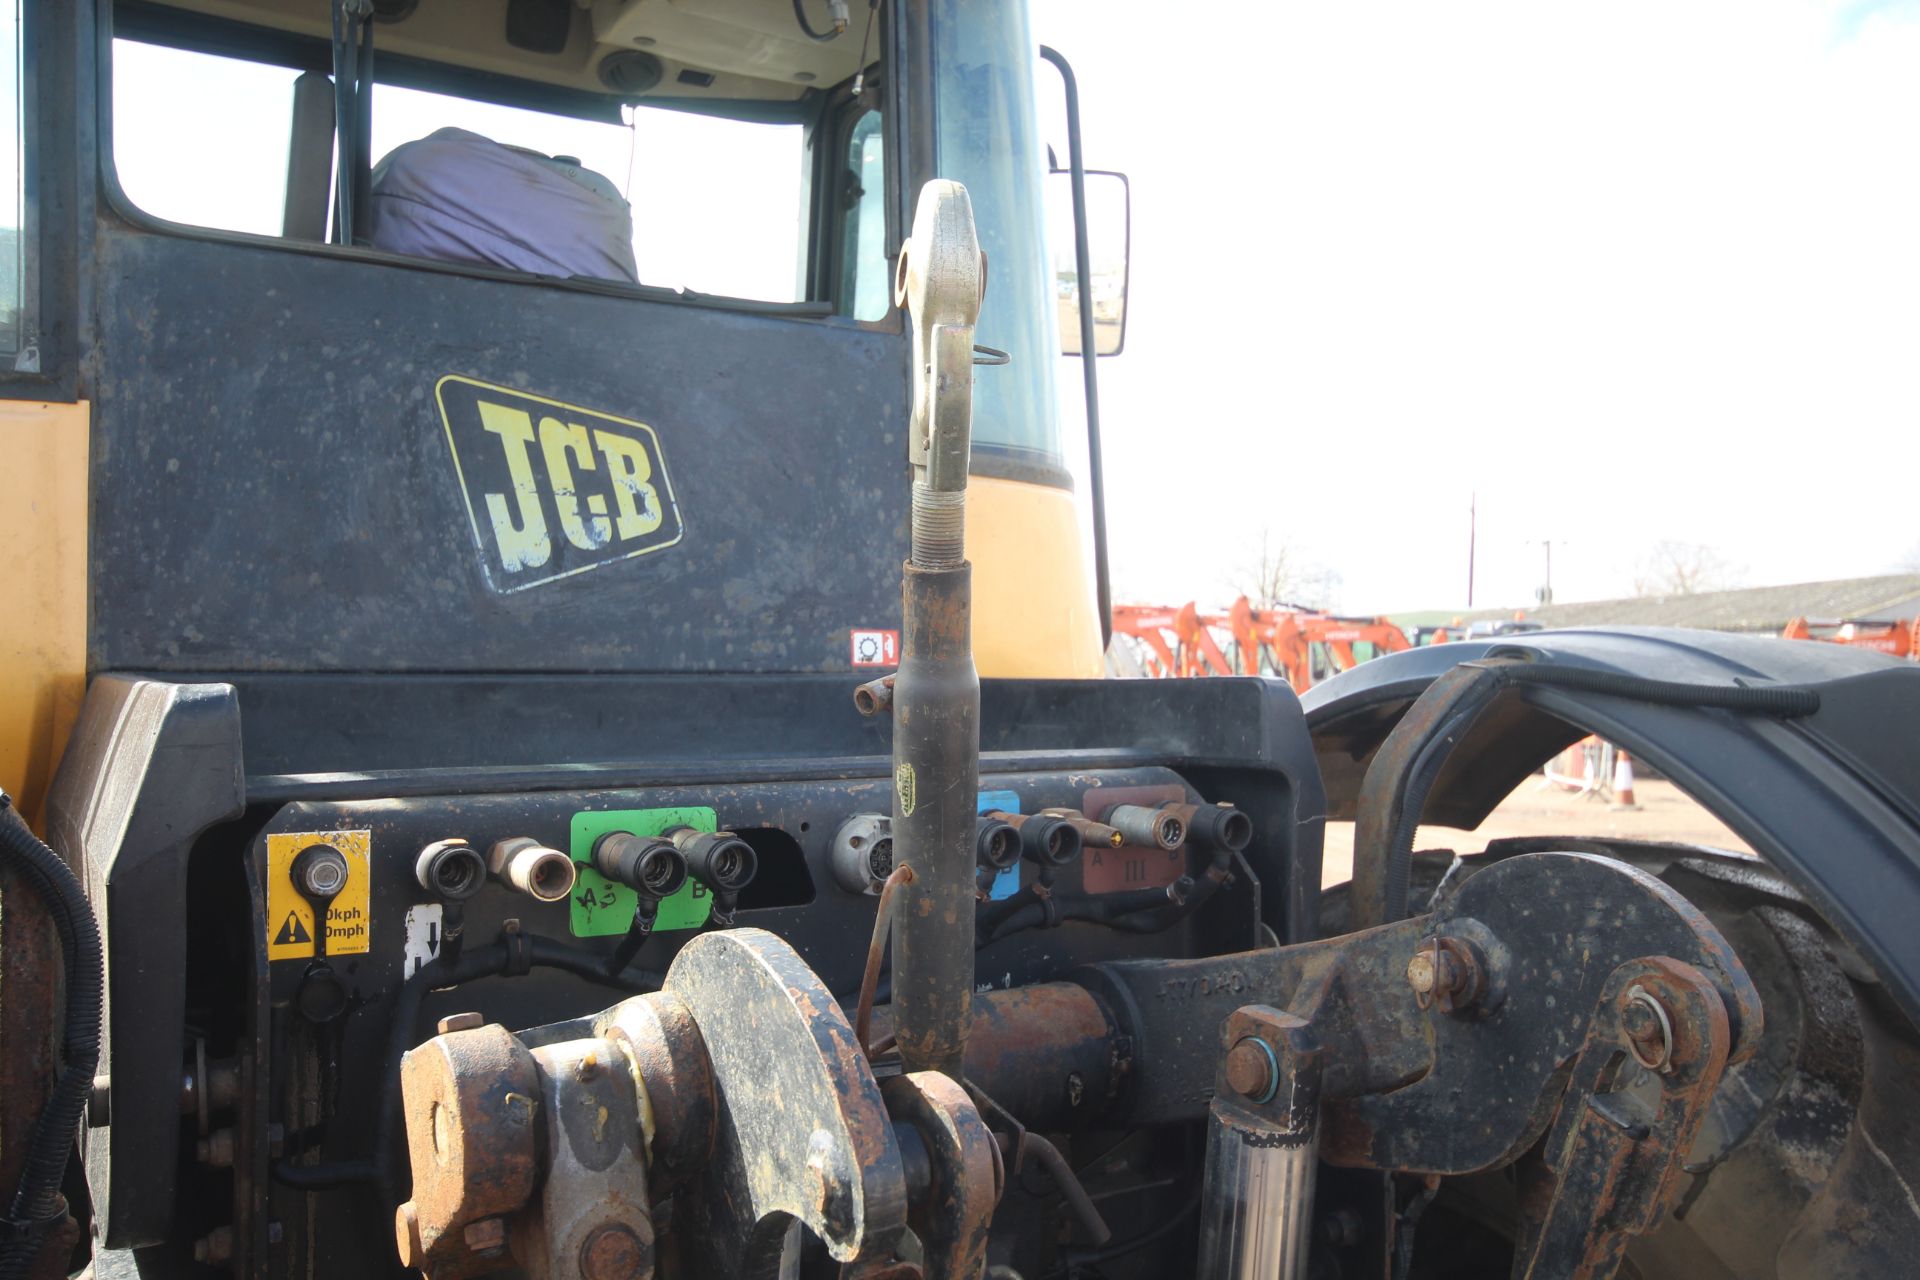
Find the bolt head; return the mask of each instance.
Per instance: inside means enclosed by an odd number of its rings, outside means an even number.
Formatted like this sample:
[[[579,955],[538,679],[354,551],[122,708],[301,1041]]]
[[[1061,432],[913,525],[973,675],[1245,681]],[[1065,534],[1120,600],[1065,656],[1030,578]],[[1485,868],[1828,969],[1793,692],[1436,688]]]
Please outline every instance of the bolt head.
[[[1637,985],[1629,989],[1627,1002],[1620,1010],[1621,1027],[1636,1061],[1645,1069],[1664,1073],[1670,1070],[1673,1051],[1671,1022],[1665,1008],[1652,993]]]
[[[1621,1013],[1622,1025],[1628,1036],[1637,1041],[1649,1040],[1659,1034],[1659,1025],[1657,1017],[1650,1008],[1636,1000],[1627,1006]]]
[[[1248,1037],[1237,1042],[1228,1052],[1224,1066],[1225,1082],[1237,1093],[1245,1097],[1259,1099],[1270,1093],[1274,1086],[1272,1056],[1255,1039]]]
[[[616,1224],[598,1228],[587,1237],[581,1247],[580,1268],[584,1280],[631,1280],[650,1269],[650,1252],[636,1233],[626,1225]]]
[[[437,1024],[438,1033],[444,1034],[473,1029],[485,1025],[485,1018],[481,1013],[471,1011],[449,1015],[440,1019]]]

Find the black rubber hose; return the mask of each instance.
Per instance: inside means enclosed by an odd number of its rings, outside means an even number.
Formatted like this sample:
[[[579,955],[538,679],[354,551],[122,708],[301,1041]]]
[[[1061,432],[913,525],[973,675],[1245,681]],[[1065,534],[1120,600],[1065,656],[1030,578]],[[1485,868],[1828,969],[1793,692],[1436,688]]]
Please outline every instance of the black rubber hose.
[[[13,809],[11,798],[0,791],[0,854],[39,895],[54,923],[62,948],[66,994],[62,1050],[64,1064],[27,1140],[27,1152],[8,1211],[10,1238],[0,1252],[0,1280],[21,1280],[38,1256],[47,1230],[67,1213],[60,1187],[77,1138],[99,1061],[103,994],[103,958],[97,922],[81,885],[62,859],[32,832]]]
[[[1664,706],[1712,708],[1778,718],[1796,718],[1815,714],[1821,705],[1818,691],[1804,686],[1782,685],[1754,686],[1704,685],[1685,682],[1664,681],[1613,672],[1531,661],[1498,667],[1500,683],[1557,686],[1613,695]]]
[[[604,975],[615,976],[623,973],[636,957],[650,936],[657,918],[658,902],[643,898],[627,931],[615,949],[600,965],[600,970]]]
[[[1203,1192],[1197,1187],[1178,1210],[1159,1225],[1139,1235],[1096,1249],[1070,1248],[1063,1251],[1064,1267],[1051,1274],[1063,1280],[1084,1269],[1115,1260],[1148,1247],[1179,1229],[1199,1208]]]
[[[976,934],[976,949],[982,949],[1025,930],[1073,921],[1097,924],[1127,932],[1154,933],[1169,929],[1195,913],[1221,887],[1226,878],[1207,875],[1198,880],[1184,875],[1169,887],[1093,895],[1055,895],[1051,900],[1051,912],[1046,901],[1029,901]]]
[[[1405,918],[1408,909],[1413,847],[1431,789],[1455,747],[1501,691],[1520,686],[1565,687],[1664,706],[1711,709],[1780,718],[1813,715],[1821,706],[1818,691],[1800,685],[1740,686],[1691,684],[1550,663],[1496,658],[1455,667],[1433,682],[1383,743],[1363,783],[1354,852],[1353,927],[1363,929]]]
[[[803,34],[810,40],[823,43],[836,39],[841,34],[839,30],[830,28],[826,33],[818,32],[812,26],[804,10],[802,0],[792,0],[793,11],[797,22]]]

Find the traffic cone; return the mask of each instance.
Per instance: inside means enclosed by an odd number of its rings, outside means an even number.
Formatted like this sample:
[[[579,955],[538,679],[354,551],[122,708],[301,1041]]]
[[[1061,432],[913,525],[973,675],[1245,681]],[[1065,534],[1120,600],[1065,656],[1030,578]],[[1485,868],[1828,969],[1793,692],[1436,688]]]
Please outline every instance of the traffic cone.
[[[1614,798],[1610,808],[1614,810],[1637,810],[1641,808],[1634,798],[1634,779],[1630,756],[1625,750],[1616,750],[1616,759],[1613,783]]]

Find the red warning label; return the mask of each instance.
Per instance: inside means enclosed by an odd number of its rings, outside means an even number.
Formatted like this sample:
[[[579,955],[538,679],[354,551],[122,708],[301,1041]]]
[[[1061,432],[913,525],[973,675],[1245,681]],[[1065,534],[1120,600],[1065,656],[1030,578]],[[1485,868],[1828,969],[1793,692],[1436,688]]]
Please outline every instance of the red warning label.
[[[895,630],[853,630],[851,634],[851,662],[854,667],[896,667],[899,661],[899,633]]]

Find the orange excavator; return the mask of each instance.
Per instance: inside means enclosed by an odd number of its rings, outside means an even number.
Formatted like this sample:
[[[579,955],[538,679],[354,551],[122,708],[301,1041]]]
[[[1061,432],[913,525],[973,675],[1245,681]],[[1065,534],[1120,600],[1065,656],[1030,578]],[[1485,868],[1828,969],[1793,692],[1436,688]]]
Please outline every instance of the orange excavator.
[[[1904,619],[1817,620],[1798,616],[1788,623],[1782,634],[1787,639],[1815,640],[1870,649],[1893,656],[1920,661],[1920,617]]]
[[[1202,613],[1193,601],[1182,606],[1116,605],[1113,612],[1114,635],[1129,637],[1140,674],[1155,677],[1190,677],[1274,674],[1283,675],[1297,692],[1313,685],[1316,673],[1350,670],[1362,660],[1355,646],[1372,645],[1370,656],[1411,648],[1403,629],[1382,617],[1345,617],[1317,611],[1291,609],[1257,610],[1241,595],[1226,613]]]

